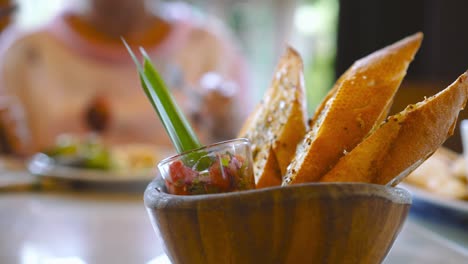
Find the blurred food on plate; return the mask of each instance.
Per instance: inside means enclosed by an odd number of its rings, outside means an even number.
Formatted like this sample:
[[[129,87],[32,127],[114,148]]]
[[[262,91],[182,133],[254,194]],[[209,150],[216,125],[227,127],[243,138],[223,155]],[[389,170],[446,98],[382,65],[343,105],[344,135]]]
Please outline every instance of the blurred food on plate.
[[[115,169],[124,170],[155,169],[158,162],[170,154],[168,150],[163,150],[159,149],[154,146],[142,144],[127,144],[123,145],[119,145],[110,147],[111,158]]]
[[[147,144],[133,144],[131,143],[119,145],[106,145],[95,133],[82,138],[71,135],[65,134],[59,136],[55,145],[44,151],[45,154],[53,159],[56,164],[64,166],[68,166],[77,168],[101,170],[110,171],[114,170],[127,171],[145,170],[154,169],[156,165],[161,159],[169,154],[169,150],[163,150],[155,146]]]
[[[447,148],[441,147],[429,158],[406,178],[404,182],[426,190],[434,194],[450,198],[459,199],[468,199],[468,188],[467,167],[463,156]]]

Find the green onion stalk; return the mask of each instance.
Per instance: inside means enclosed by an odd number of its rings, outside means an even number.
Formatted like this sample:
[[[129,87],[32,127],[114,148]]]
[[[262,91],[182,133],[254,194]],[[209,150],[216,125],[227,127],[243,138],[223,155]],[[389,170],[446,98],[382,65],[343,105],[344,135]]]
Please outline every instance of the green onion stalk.
[[[143,66],[139,61],[130,47],[124,39],[122,40],[137,68],[143,90],[150,101],[160,119],[176,150],[179,154],[203,147],[188,121],[174,100],[162,78],[153,65],[150,58],[143,48],[139,48],[143,58]],[[187,166],[194,166],[204,155],[204,153],[196,152],[188,155],[185,161]]]

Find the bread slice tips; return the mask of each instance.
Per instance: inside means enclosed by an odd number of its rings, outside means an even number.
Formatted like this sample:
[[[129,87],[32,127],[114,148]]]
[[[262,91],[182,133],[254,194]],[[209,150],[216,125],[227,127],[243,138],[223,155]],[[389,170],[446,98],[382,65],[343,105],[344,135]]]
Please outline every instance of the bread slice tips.
[[[304,139],[297,148],[297,152],[287,171],[283,180],[283,185],[317,181],[331,169],[345,153],[349,152],[367,135],[386,118],[397,90],[406,73],[408,67],[420,46],[423,37],[421,33],[417,33],[371,54],[357,61],[340,77],[331,91],[325,98],[312,119],[311,126]]]
[[[320,180],[326,182],[364,182],[395,185],[398,183],[437,150],[444,142],[453,133],[459,113],[465,106],[468,96],[468,73],[464,73],[457,80],[444,90],[432,97],[414,105],[410,105],[403,111],[390,117],[373,133],[348,154],[341,158],[334,168]]]
[[[252,148],[254,167],[254,172],[257,188],[280,185],[282,181],[282,176],[286,171],[286,169],[295,153],[296,146],[301,141],[305,134],[307,129],[307,114],[302,60],[298,52],[289,46],[285,53],[281,58],[275,70],[275,73],[271,85],[267,90],[262,100],[244,124],[238,136],[248,138],[252,144]]]

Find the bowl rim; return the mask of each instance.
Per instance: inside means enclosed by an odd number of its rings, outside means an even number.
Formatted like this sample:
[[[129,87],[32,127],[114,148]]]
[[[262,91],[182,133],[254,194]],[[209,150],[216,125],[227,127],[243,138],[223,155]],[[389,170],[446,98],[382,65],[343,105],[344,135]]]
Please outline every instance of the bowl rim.
[[[278,200],[276,195],[281,195],[285,200],[332,197],[337,198],[356,196],[367,196],[377,198],[385,199],[397,204],[407,205],[411,205],[412,199],[410,192],[403,188],[389,186],[385,185],[356,182],[317,182],[297,184],[286,186],[278,186],[242,191],[223,193],[196,195],[175,195],[165,192],[164,180],[160,177],[156,177],[153,181],[149,183],[144,193],[144,201],[145,205],[148,209],[163,208],[171,206],[183,208],[195,207],[201,204],[210,204],[219,203],[228,200],[237,200],[241,203],[253,198],[263,199]]]
[[[190,150],[170,156],[165,158],[158,162],[158,167],[163,164],[165,164],[175,160],[179,159],[184,156],[185,156],[190,153],[197,152],[199,152],[210,148],[214,148],[235,143],[235,144],[242,145],[249,145],[250,147],[250,140],[246,138],[234,138],[236,139],[232,139],[219,142],[208,145],[203,146],[195,149]]]

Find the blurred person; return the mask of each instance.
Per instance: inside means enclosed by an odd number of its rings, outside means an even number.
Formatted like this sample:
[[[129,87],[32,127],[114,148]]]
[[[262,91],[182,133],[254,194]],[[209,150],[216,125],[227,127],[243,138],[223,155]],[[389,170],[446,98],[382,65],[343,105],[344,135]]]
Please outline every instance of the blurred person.
[[[11,24],[13,19],[13,16],[17,8],[17,5],[15,1],[11,0],[0,0],[0,32],[4,32],[2,31]]]
[[[17,116],[24,120],[24,128],[16,130],[24,141],[22,147],[15,147],[14,151],[27,154],[51,147],[59,135],[66,133],[81,136],[93,132],[99,133],[105,143],[111,144],[134,143],[149,143],[157,145],[170,145],[170,141],[149,101],[141,88],[135,66],[121,40],[121,36],[135,49],[140,46],[144,47],[151,57],[183,111],[191,120],[204,144],[235,137],[239,123],[250,109],[244,62],[231,37],[222,27],[210,22],[210,27],[196,19],[190,8],[184,4],[161,4],[157,14],[148,10],[144,0],[88,0],[84,5],[68,7],[49,23],[41,28],[17,38],[7,49],[1,67],[1,94],[15,103]]]
[[[13,147],[18,144],[18,139],[14,135],[14,131],[11,131],[10,125],[15,123],[12,119],[12,111],[9,100],[3,96],[0,96],[0,153],[9,153],[13,151]],[[15,14],[17,9],[17,2],[10,0],[0,0],[0,33],[2,37],[6,41],[7,37],[5,35],[5,29],[9,27],[13,23]],[[1,61],[4,57],[0,57]]]

